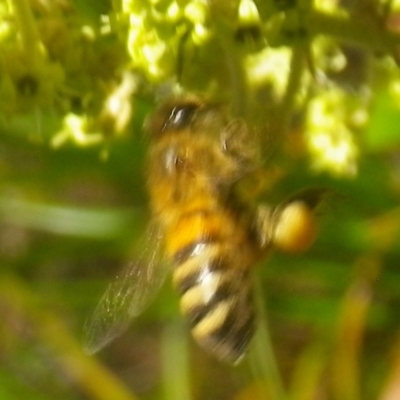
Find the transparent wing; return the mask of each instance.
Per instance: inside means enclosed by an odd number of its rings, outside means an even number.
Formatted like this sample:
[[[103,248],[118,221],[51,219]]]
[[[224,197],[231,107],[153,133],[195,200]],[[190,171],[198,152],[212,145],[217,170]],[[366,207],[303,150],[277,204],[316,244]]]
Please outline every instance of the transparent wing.
[[[83,343],[85,351],[90,354],[95,353],[125,331],[128,327],[131,319],[140,314],[153,299],[164,281],[168,271],[166,263],[163,259],[161,250],[162,238],[160,230],[153,225],[151,225],[141,247],[141,252],[137,260],[130,262],[110,284],[102,297],[93,314],[86,322],[84,326],[84,332]]]
[[[260,164],[260,145],[255,131],[249,129],[246,123],[241,119],[234,119],[227,124],[222,131],[220,136],[221,143],[223,150],[232,156],[246,169],[252,169]]]

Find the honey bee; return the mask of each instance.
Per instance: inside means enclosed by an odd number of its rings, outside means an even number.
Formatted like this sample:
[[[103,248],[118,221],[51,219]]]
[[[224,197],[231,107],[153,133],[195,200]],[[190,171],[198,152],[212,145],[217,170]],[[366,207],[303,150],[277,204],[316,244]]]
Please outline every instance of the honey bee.
[[[204,349],[218,359],[236,365],[246,353],[255,330],[255,313],[252,297],[252,269],[273,247],[289,251],[299,251],[308,248],[315,238],[316,224],[313,211],[316,201],[296,196],[276,207],[253,203],[240,189],[240,182],[260,167],[259,154],[254,135],[242,119],[228,119],[219,107],[194,98],[169,100],[156,111],[147,124],[150,137],[148,160],[148,188],[150,208],[154,221],[148,244],[139,260],[132,263],[111,283],[85,327],[85,348],[92,354],[124,331],[132,318],[142,312],[162,284],[170,265],[172,269],[173,283],[180,297],[180,310],[189,322],[193,338]]]

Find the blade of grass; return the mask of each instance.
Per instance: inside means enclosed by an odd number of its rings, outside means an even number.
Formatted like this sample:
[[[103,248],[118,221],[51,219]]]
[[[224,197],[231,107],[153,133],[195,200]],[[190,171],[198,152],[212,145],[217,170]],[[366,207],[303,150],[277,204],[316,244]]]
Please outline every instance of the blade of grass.
[[[367,254],[358,260],[356,264],[356,276],[343,299],[338,324],[338,330],[336,335],[332,363],[332,390],[334,398],[340,400],[354,400],[361,399],[360,386],[361,388],[360,369],[360,361],[362,342],[366,324],[366,318],[372,302],[372,284],[376,279],[379,273],[380,267],[380,258],[372,254]]]
[[[289,395],[289,400],[304,400],[317,399],[320,385],[324,371],[327,365],[327,346],[320,342],[312,342],[304,351],[297,360],[291,384]]]
[[[400,398],[400,335],[394,347],[392,365],[390,370],[388,376],[378,400],[396,400]]]
[[[61,316],[55,314],[38,306],[38,302],[34,295],[29,290],[18,278],[10,276],[3,276],[0,281],[0,300],[2,306],[26,321],[32,328],[36,340],[49,347],[54,355],[54,360],[77,387],[87,394],[90,399],[99,400],[134,400],[138,399],[114,374],[93,357],[86,356],[83,352],[80,344],[70,333]],[[10,325],[8,329],[14,329]]]

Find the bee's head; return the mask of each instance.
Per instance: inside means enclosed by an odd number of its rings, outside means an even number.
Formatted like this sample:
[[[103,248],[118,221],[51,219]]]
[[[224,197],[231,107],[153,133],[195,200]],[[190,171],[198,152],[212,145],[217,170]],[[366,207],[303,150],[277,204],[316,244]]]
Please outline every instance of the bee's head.
[[[249,168],[254,168],[254,164],[258,161],[258,149],[253,146],[252,133],[242,119],[229,119],[223,107],[217,103],[207,103],[193,97],[178,98],[172,99],[160,106],[146,122],[146,127],[150,134],[154,145],[150,147],[151,164],[159,171],[153,175],[162,175],[175,176],[181,174],[190,178],[196,177],[205,182],[215,182],[216,180],[230,182],[237,180],[240,175]]]

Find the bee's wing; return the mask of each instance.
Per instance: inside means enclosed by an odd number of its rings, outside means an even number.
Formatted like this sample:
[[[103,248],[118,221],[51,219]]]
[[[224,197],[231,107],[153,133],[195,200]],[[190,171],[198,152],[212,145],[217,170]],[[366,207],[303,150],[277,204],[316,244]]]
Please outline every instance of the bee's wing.
[[[165,279],[168,269],[162,259],[161,247],[162,243],[161,231],[152,225],[148,231],[142,253],[136,261],[130,262],[110,284],[102,297],[93,314],[85,323],[83,342],[84,348],[87,353],[92,354],[96,352],[122,333],[128,328],[130,320],[141,313],[148,304],[152,301]]]
[[[220,138],[222,149],[233,157],[246,169],[252,169],[260,164],[260,146],[256,131],[250,129],[243,119],[238,118],[232,120],[225,126],[220,135]]]

